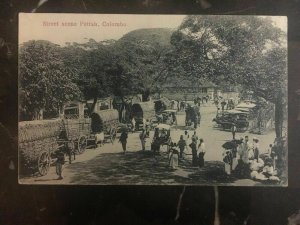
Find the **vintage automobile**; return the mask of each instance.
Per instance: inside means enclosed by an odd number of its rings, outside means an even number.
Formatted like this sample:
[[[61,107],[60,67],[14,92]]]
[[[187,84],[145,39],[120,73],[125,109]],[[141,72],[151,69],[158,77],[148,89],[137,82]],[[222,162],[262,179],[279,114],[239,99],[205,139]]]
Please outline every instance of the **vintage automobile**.
[[[245,131],[247,130],[249,126],[249,123],[248,118],[249,114],[250,113],[237,110],[233,109],[235,110],[230,110],[219,112],[216,117],[216,118],[213,119],[214,122],[224,130],[230,130],[234,123],[236,125],[237,129],[237,131]]]

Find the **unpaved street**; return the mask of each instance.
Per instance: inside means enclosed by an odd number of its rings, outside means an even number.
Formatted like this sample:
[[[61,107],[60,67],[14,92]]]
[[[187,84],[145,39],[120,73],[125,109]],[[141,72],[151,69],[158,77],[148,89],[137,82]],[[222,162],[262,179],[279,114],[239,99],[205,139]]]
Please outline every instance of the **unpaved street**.
[[[199,137],[204,139],[206,146],[205,167],[200,170],[196,167],[191,167],[191,153],[189,149],[186,153],[185,158],[179,162],[179,168],[176,170],[171,170],[168,166],[168,157],[165,146],[162,149],[160,155],[154,157],[150,150],[150,146],[153,134],[153,130],[146,142],[146,151],[141,151],[141,145],[138,132],[133,133],[129,133],[127,149],[127,153],[123,154],[121,144],[116,140],[114,144],[108,143],[95,149],[87,149],[82,155],[78,155],[75,161],[70,164],[66,162],[63,173],[64,180],[57,180],[54,166],[52,166],[48,174],[42,177],[27,177],[19,179],[21,183],[58,184],[80,184],[84,185],[91,184],[144,184],[146,185],[157,184],[161,185],[168,184],[174,185],[179,184],[204,185],[216,184],[233,185],[255,185],[256,183],[250,180],[237,180],[236,178],[228,177],[224,172],[224,164],[222,161],[222,144],[232,138],[231,132],[223,131],[216,127],[212,119],[215,117],[216,111],[215,107],[210,105],[201,107],[202,120],[200,128],[198,127],[196,131]],[[255,136],[259,138],[260,142],[260,148],[262,152],[266,150],[268,145],[273,142],[275,136],[274,132],[264,135],[255,135],[246,132],[237,134],[237,139],[248,134],[250,141]],[[180,135],[184,133],[184,123],[185,113],[180,111],[177,117],[178,123],[177,127],[172,128],[171,133],[172,140],[178,142]],[[190,137],[194,131],[189,130]]]

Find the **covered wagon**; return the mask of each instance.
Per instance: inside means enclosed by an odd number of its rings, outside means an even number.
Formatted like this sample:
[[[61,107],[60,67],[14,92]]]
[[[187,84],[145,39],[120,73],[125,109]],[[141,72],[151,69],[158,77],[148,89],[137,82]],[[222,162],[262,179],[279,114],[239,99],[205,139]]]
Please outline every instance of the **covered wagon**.
[[[117,129],[119,125],[119,115],[117,110],[113,109],[110,109],[106,110],[96,111],[91,114],[91,134],[92,136],[98,133],[104,132],[104,139],[106,140],[110,140],[111,143],[113,143],[116,137]]]
[[[170,100],[164,97],[163,97],[159,99],[154,101],[155,112],[159,114],[160,113],[165,110],[170,108],[171,102]]]
[[[155,113],[154,102],[150,101],[146,101],[148,102],[144,102],[134,103],[132,106],[132,111],[131,109],[132,114],[132,118],[134,118],[136,122],[136,128],[137,130],[141,128],[143,126],[144,120],[153,120],[151,119],[155,118]]]
[[[49,169],[51,161],[51,156],[61,147],[57,141],[61,132],[61,129],[63,129],[63,119],[56,119],[54,120],[47,120],[25,121],[19,122],[19,135],[18,140],[19,144],[20,172],[22,173],[29,170],[34,173],[37,172],[41,175],[46,175]]]
[[[82,154],[85,150],[87,146],[87,141],[89,136],[91,132],[91,119],[89,118],[82,118],[66,119],[66,117],[63,121],[63,126],[61,130],[60,138],[61,142],[67,140],[70,144],[72,149],[78,154]]]

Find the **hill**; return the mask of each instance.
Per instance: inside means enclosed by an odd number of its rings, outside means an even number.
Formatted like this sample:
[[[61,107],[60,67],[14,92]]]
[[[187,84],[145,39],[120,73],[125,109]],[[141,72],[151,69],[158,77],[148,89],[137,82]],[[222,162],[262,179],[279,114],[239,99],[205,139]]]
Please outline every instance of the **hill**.
[[[140,29],[132,31],[126,34],[116,42],[131,42],[138,43],[143,42],[149,44],[153,43],[158,44],[162,46],[171,46],[170,42],[171,36],[174,30],[169,28],[150,28],[146,29]]]

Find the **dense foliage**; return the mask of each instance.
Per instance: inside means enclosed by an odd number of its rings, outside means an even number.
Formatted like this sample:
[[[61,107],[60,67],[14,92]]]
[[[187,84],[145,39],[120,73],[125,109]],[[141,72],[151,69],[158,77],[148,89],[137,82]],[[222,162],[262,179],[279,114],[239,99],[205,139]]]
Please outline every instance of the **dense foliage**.
[[[80,92],[78,86],[73,82],[74,76],[70,68],[66,66],[62,60],[61,47],[47,41],[31,41],[23,44],[20,49],[19,63],[20,89],[20,116],[26,119],[38,119],[40,110],[46,109],[50,111],[57,110],[62,106],[64,102],[80,97]]]
[[[175,46],[178,57],[178,63],[184,67],[187,76],[200,79],[209,79],[217,84],[240,85],[246,90],[252,91],[255,97],[262,97],[266,100],[275,104],[275,119],[276,133],[277,137],[281,136],[283,116],[286,107],[287,91],[287,59],[286,34],[278,28],[274,26],[271,20],[263,17],[241,16],[237,19],[233,16],[188,16],[181,25],[177,31],[173,33],[171,43]]]

